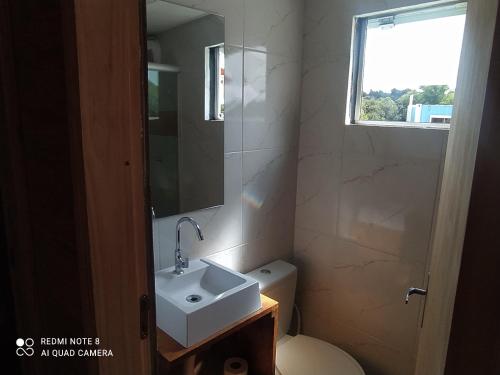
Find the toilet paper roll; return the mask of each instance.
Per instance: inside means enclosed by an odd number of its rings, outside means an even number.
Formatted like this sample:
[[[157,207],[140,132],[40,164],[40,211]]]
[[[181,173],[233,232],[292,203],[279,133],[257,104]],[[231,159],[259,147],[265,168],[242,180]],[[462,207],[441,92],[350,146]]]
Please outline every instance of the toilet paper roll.
[[[234,357],[227,359],[224,364],[224,375],[247,375],[248,373],[248,364],[246,360],[242,358]]]

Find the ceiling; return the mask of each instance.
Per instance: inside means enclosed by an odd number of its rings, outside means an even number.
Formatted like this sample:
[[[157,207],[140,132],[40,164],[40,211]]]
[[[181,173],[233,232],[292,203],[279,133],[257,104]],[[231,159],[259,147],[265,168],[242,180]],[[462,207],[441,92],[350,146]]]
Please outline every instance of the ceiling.
[[[161,33],[175,27],[202,17],[208,15],[205,12],[198,10],[174,4],[159,0],[148,0],[146,8],[147,20],[147,31],[148,35],[153,35]]]

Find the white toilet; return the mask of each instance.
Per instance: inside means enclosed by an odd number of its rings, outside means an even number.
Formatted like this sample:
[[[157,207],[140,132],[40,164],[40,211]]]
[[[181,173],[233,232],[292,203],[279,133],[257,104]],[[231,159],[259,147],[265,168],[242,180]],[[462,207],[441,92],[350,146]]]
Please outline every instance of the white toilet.
[[[279,302],[279,340],[277,345],[276,362],[276,373],[283,375],[302,375],[306,374],[325,375],[366,375],[356,360],[338,347],[318,339],[300,334],[293,337],[285,334],[289,328],[292,316],[297,276],[297,271],[296,267],[286,262],[279,260],[254,270],[247,274],[259,282],[261,292],[267,296]]]

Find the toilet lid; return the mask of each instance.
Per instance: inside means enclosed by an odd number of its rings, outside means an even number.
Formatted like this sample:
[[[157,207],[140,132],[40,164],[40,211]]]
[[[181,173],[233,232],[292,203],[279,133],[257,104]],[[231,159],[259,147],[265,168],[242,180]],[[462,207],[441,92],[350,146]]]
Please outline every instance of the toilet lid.
[[[283,375],[302,375],[306,374],[325,375],[365,375],[360,365],[348,354],[339,348],[335,346],[318,339],[303,335],[298,335],[277,345],[276,366],[279,372]]]

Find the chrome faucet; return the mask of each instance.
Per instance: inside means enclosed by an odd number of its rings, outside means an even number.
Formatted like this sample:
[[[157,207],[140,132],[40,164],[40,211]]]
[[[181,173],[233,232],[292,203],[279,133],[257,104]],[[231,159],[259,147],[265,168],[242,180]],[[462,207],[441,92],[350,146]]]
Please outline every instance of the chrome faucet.
[[[197,222],[193,219],[189,217],[183,217],[178,220],[176,227],[176,237],[175,260],[175,272],[178,276],[184,272],[183,269],[189,267],[189,258],[183,258],[181,252],[181,235],[180,230],[183,222],[188,222],[192,225],[196,232],[197,236],[200,241],[204,239],[202,232]]]

